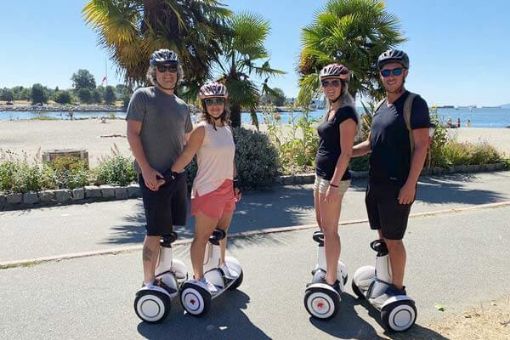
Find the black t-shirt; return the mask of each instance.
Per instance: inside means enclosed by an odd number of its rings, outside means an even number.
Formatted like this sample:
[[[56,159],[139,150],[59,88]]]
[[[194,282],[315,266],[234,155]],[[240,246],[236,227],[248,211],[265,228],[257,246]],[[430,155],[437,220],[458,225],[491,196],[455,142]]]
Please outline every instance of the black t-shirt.
[[[325,115],[324,119],[317,129],[320,138],[319,141],[319,146],[316,157],[316,174],[321,177],[327,180],[331,180],[339,157],[341,153],[340,140],[340,131],[339,127],[342,122],[348,119],[351,119],[358,123],[358,119],[355,110],[349,106],[345,106],[338,109],[332,119],[328,121],[328,114]],[[342,180],[346,180],[352,178],[348,168],[342,176]]]
[[[406,90],[390,107],[386,102],[378,109],[373,118],[370,137],[371,149],[370,161],[369,180],[374,183],[381,182],[396,182],[403,185],[407,179],[410,170],[411,156],[409,132],[406,126],[403,113],[405,101],[409,94]],[[420,96],[416,96],[413,101],[411,112],[410,124],[412,129],[426,128],[430,127],[430,117],[427,103]]]

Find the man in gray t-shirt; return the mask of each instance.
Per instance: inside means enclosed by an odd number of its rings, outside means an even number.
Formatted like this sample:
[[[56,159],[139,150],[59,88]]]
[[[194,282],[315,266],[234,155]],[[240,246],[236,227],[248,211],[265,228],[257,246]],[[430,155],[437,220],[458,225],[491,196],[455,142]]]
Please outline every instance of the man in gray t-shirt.
[[[127,112],[127,135],[130,146],[135,159],[135,168],[138,173],[147,223],[147,234],[144,241],[143,253],[144,285],[162,284],[155,279],[155,270],[159,254],[161,236],[172,234],[174,224],[181,226],[186,224],[187,200],[187,193],[186,176],[182,174],[172,174],[170,168],[182,151],[188,134],[193,130],[188,105],[174,94],[175,88],[182,74],[177,55],[172,51],[163,49],[154,52],[151,57],[149,70],[147,74],[148,79],[154,86],[139,89],[135,91],[130,101]]]

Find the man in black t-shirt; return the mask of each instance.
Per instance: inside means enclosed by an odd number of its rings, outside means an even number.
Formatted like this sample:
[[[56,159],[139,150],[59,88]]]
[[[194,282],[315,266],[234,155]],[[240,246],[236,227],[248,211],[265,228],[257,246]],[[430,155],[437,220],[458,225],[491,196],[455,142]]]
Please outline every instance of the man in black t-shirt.
[[[425,161],[429,140],[430,119],[427,104],[419,95],[413,98],[409,123],[412,135],[412,141],[404,115],[404,108],[406,100],[410,94],[404,87],[405,80],[408,74],[409,64],[409,58],[405,52],[397,50],[388,50],[379,56],[378,63],[381,80],[386,92],[386,98],[378,108],[373,117],[370,135],[367,140],[353,147],[353,157],[360,156],[370,153],[370,163],[369,178],[365,200],[371,228],[378,230],[379,237],[385,240],[389,253],[393,285],[392,289],[398,294],[405,293],[403,282],[406,260],[406,251],[402,240],[406,229],[411,206],[415,199],[417,182]]]

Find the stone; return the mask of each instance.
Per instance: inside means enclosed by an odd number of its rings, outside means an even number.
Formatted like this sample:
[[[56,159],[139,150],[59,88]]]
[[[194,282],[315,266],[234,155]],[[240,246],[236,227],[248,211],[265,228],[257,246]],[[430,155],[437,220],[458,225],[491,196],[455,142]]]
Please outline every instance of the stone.
[[[85,198],[100,198],[102,197],[101,190],[99,187],[95,186],[85,186]]]
[[[72,194],[71,190],[65,189],[58,189],[60,190],[55,190],[55,193],[57,202],[62,203],[64,203],[70,201],[72,197]]]
[[[115,198],[118,199],[127,199],[128,197],[128,191],[126,187],[116,187],[115,190]]]
[[[141,191],[139,185],[135,184],[130,184],[127,188],[128,197],[131,198],[136,198],[141,197]]]
[[[101,187],[100,185],[101,193],[103,198],[114,198],[115,196],[115,187],[114,187],[110,185],[102,185]]]
[[[6,198],[7,204],[18,204],[22,202],[23,198],[23,194],[19,193],[9,193]]]
[[[7,199],[5,195],[4,194],[0,194],[0,210],[3,210],[7,204]]]
[[[42,203],[47,203],[54,202],[56,199],[56,195],[54,190],[46,190],[38,192],[39,201]]]
[[[83,200],[85,197],[85,189],[83,188],[76,188],[72,190],[72,200]]]
[[[29,192],[23,194],[23,203],[26,204],[31,204],[38,203],[39,201],[38,195],[37,192]]]

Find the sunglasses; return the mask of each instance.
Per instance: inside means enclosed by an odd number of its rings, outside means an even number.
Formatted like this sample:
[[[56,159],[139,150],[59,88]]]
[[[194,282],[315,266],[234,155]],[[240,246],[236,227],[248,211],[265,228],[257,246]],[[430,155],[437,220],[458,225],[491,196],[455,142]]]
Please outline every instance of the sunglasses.
[[[392,69],[385,69],[380,71],[381,75],[385,78],[391,76],[389,75],[398,76],[402,75],[403,71],[403,68],[396,68]]]
[[[336,79],[334,80],[322,80],[321,83],[322,87],[329,87],[327,86],[339,87],[341,83],[340,80]]]
[[[156,66],[158,71],[162,73],[167,72],[167,71],[171,73],[176,73],[177,71],[177,65],[173,65],[172,64],[168,65],[158,65]]]
[[[221,105],[225,103],[225,99],[220,97],[215,97],[217,98],[206,98],[204,101],[206,105]]]

